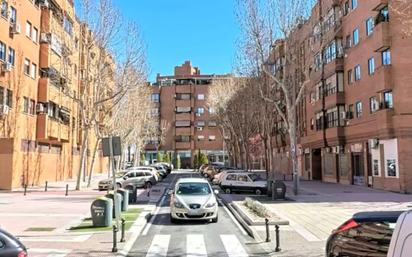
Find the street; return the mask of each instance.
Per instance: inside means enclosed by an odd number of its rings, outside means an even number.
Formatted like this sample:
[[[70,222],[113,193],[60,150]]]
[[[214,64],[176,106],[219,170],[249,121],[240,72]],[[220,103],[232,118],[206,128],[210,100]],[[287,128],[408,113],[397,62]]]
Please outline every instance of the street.
[[[266,256],[267,254],[259,245],[256,241],[249,237],[237,223],[225,207],[219,204],[219,219],[218,223],[199,222],[183,222],[176,224],[171,224],[169,216],[169,207],[170,201],[166,191],[166,196],[162,198],[160,205],[140,236],[136,240],[128,256],[149,256],[147,257],[162,256],[174,257],[181,256],[199,256],[220,257],[227,256],[231,257],[256,256]],[[168,183],[168,188],[172,188],[179,178],[194,176],[199,176],[191,172],[178,172],[172,174],[162,182]]]

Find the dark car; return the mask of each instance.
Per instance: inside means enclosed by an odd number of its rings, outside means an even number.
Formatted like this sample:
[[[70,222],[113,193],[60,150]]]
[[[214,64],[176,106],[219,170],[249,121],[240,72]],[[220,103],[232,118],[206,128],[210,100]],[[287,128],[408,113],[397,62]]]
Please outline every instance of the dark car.
[[[27,251],[25,246],[15,237],[6,231],[1,229],[0,230],[0,256],[3,257],[27,257]]]
[[[352,218],[333,231],[331,236],[328,238],[326,248],[326,257],[363,257],[367,256],[380,257],[386,257],[394,229],[398,218],[402,213],[402,211],[385,211],[381,212],[362,212],[354,214]]]

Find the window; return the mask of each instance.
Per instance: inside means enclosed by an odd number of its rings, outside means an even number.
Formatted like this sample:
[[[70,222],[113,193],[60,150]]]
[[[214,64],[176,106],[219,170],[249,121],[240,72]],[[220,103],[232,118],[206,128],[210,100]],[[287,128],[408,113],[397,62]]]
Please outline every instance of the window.
[[[331,41],[323,51],[323,59],[326,64],[331,62],[332,60],[336,59],[336,41]]]
[[[356,111],[355,109],[356,118],[358,118],[362,117],[362,102],[357,102],[355,105]]]
[[[215,141],[216,139],[217,138],[213,135],[209,135],[209,141]]]
[[[390,49],[388,49],[382,52],[382,65],[391,65],[391,54]]]
[[[11,90],[7,89],[6,95],[6,99],[5,103],[8,107],[12,108],[13,102],[13,92]]]
[[[34,100],[30,100],[29,105],[29,114],[34,115],[35,115],[35,102]]]
[[[202,107],[198,107],[196,113],[200,115],[204,114],[204,108]]]
[[[356,0],[351,0],[352,5],[352,9],[356,9],[358,5],[358,1]]]
[[[352,84],[353,82],[353,71],[352,70],[348,70],[348,74],[347,72],[348,78],[348,84]]]
[[[216,127],[217,126],[217,122],[215,121],[209,121],[208,126],[211,127]]]
[[[159,102],[160,100],[160,94],[158,93],[152,93],[151,96],[151,101],[154,102]]]
[[[384,99],[384,107],[387,108],[393,108],[393,98],[392,91],[388,91],[383,93]]]
[[[31,38],[31,33],[32,25],[28,20],[26,23],[26,36],[30,38]]]
[[[371,97],[370,100],[370,112],[373,113],[379,110],[379,102],[378,102],[376,97]]]
[[[248,176],[246,175],[238,175],[238,181],[247,182],[248,180]]]
[[[215,109],[211,107],[209,107],[209,113],[211,114],[215,114]]]
[[[354,69],[355,73],[354,76],[355,74],[355,81],[359,81],[361,78],[361,70],[360,65],[356,65]]]
[[[352,40],[350,35],[349,34],[346,38],[345,43],[346,41],[346,48],[351,48],[352,44]]]
[[[348,119],[352,119],[353,117],[353,112],[354,108],[353,104],[352,104],[348,106]]]
[[[197,96],[197,100],[204,100],[204,94],[198,94]]]
[[[346,1],[344,4],[344,15],[347,15],[349,13],[350,7],[349,1]]]
[[[190,142],[190,140],[191,136],[189,135],[178,135],[180,136],[176,136],[176,142]]]
[[[11,6],[10,9],[10,22],[11,24],[15,24],[17,20],[17,12],[15,8]]]
[[[5,61],[6,57],[6,45],[2,42],[0,40],[0,60]]]
[[[373,56],[372,58],[368,59],[368,73],[369,75],[373,75],[375,71],[375,64]]]
[[[191,96],[191,94],[189,93],[180,93],[176,94],[176,99],[179,100],[190,100]]]
[[[38,29],[34,27],[33,26],[32,35],[32,40],[37,43],[38,41]]]
[[[197,127],[204,127],[205,125],[205,121],[197,121],[196,126]]]
[[[8,4],[6,0],[1,0],[1,15],[6,18],[7,18],[8,14]]]
[[[352,36],[353,40],[353,44],[354,46],[358,44],[359,42],[359,29],[355,29],[353,32]]]
[[[386,6],[380,10],[379,11],[378,16],[376,18],[376,24],[383,22],[388,22],[389,20],[389,15],[388,6]]]
[[[390,177],[397,177],[396,162],[396,160],[394,159],[388,159],[387,161],[386,159],[387,172],[387,176]]]
[[[29,99],[27,97],[23,97],[23,112],[27,114],[29,113]]]
[[[176,107],[176,112],[179,113],[190,113],[191,111],[191,107]]]
[[[37,73],[37,65],[33,63],[31,65],[31,77],[34,79],[36,79]]]
[[[367,19],[366,22],[366,35],[368,36],[372,34],[373,33],[374,21],[372,17],[371,17]]]
[[[31,74],[30,73],[30,60],[26,58],[25,57],[24,64],[24,73],[27,75]]]
[[[152,108],[151,111],[151,117],[158,117],[159,115],[159,108]]]
[[[328,129],[329,128],[338,127],[339,119],[338,112],[337,108],[333,108],[335,109],[327,110],[326,116],[327,124],[326,123]]]
[[[235,181],[237,177],[235,174],[228,174],[226,178],[226,180]]]
[[[198,138],[198,141],[200,141],[204,140],[204,136],[202,135],[200,135],[196,138]]]
[[[4,97],[4,92],[5,92],[4,88],[0,86],[0,105],[3,105],[4,103],[5,98]]]
[[[191,121],[189,120],[179,120],[175,122],[175,127],[190,127],[191,125]]]
[[[65,31],[70,35],[72,35],[72,32],[73,24],[68,17],[65,16],[63,22],[63,26]]]
[[[321,68],[322,62],[322,58],[320,53],[316,54],[314,58],[315,60],[314,59],[315,63],[315,71],[317,71]]]
[[[379,160],[375,159],[373,159],[372,167],[373,171],[373,175],[376,176],[380,176],[379,165]]]
[[[13,48],[9,47],[8,59],[8,63],[9,63],[14,66],[15,62],[15,50]]]

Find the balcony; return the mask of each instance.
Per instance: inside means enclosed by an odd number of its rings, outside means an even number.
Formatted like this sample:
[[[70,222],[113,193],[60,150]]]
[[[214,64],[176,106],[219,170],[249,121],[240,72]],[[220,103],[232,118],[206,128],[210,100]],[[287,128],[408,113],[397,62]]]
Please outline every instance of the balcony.
[[[380,52],[390,48],[391,44],[390,27],[389,22],[387,22],[383,21],[375,25],[372,37],[372,49],[376,52]]]
[[[391,65],[383,65],[385,66],[381,66],[375,70],[375,74],[371,78],[373,79],[373,83],[371,83],[375,88],[375,92],[380,92],[393,89],[392,76],[392,69]]]
[[[332,75],[337,72],[345,70],[344,69],[344,60],[342,57],[338,57],[336,58],[327,64],[325,64],[324,70],[325,78],[326,78]]]
[[[374,11],[378,11],[385,7],[386,6],[388,6],[389,2],[389,0],[379,0],[376,2],[378,2],[374,8],[371,9]]]
[[[45,114],[39,114],[37,117],[37,138],[38,140],[42,140],[50,142],[67,142],[69,141],[70,133],[70,129],[68,125],[63,124],[56,120],[51,118]]]
[[[176,99],[176,107],[186,107],[191,106],[191,100],[180,100]]]
[[[186,150],[191,149],[191,142],[175,142],[175,149],[178,150]]]
[[[328,108],[334,107],[338,105],[344,105],[345,103],[345,93],[343,92],[337,92],[337,93],[330,95],[326,96],[325,99],[325,109],[330,109]],[[314,109],[315,109],[315,112],[322,110],[322,99],[318,99],[320,100],[316,101]]]

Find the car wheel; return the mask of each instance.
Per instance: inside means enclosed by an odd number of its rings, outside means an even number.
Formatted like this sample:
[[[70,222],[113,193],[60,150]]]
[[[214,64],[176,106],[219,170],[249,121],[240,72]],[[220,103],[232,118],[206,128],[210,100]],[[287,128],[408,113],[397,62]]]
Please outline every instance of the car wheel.
[[[118,188],[122,188],[122,184],[120,183],[116,183],[117,187]]]
[[[212,219],[212,223],[217,223],[218,221],[218,216],[216,216],[216,217]]]
[[[261,195],[262,194],[262,190],[260,189],[256,189],[255,192],[256,195]]]
[[[233,191],[229,188],[227,188],[224,190],[226,194],[231,194],[232,192]]]
[[[171,213],[170,215],[170,221],[173,225],[174,224],[178,223],[178,220],[172,217]]]
[[[146,181],[148,182],[145,182],[144,188],[146,189],[150,189],[152,187],[152,183],[150,181]]]

